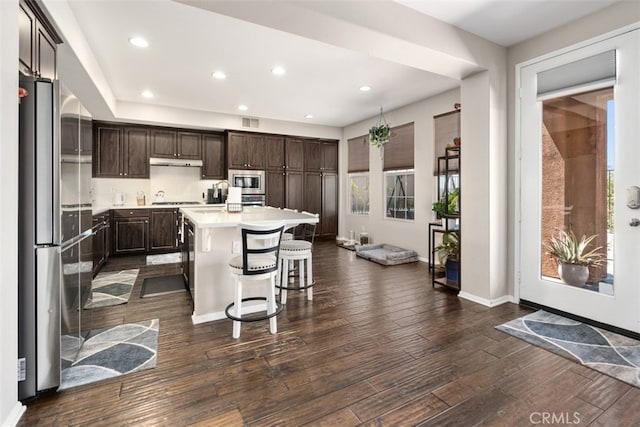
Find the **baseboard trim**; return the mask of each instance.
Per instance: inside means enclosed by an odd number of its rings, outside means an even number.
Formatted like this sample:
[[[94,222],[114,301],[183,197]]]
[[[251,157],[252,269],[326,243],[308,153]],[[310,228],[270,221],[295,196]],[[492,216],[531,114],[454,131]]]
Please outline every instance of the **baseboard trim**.
[[[205,315],[192,315],[192,324],[199,324],[223,319],[227,319],[227,317],[224,310],[223,311],[204,314]],[[248,314],[256,312],[265,311],[267,307],[265,302],[249,306],[243,306],[243,314]]]
[[[192,323],[195,324],[199,324],[218,320],[225,319],[226,319],[226,316],[223,310],[222,312],[218,312],[210,313],[203,315],[197,315],[193,314],[192,317]]]
[[[0,423],[1,426],[13,426],[15,427],[18,423],[21,417],[26,411],[27,407],[18,401],[13,407],[5,420]]]
[[[461,298],[483,305],[489,307],[495,307],[501,305],[505,303],[513,303],[518,304],[518,302],[512,295],[507,295],[491,300],[479,297],[475,295],[460,291],[458,295]]]

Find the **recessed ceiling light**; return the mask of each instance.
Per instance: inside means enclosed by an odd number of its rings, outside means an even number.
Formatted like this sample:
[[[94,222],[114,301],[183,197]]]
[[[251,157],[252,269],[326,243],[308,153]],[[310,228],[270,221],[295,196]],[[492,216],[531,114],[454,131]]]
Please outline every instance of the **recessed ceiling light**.
[[[277,76],[283,75],[285,74],[285,70],[283,67],[277,66],[273,68],[272,67],[271,72],[275,75],[279,75]]]
[[[313,115],[311,114],[306,114],[304,117],[304,118],[309,119],[313,118]]]
[[[226,74],[224,72],[220,71],[216,71],[212,73],[212,77],[216,79],[221,80],[226,78]]]
[[[238,109],[242,111],[247,111],[248,109],[248,107],[246,105],[242,104],[238,106]]]
[[[364,85],[360,87],[359,90],[363,92],[367,92],[371,90],[371,87],[367,85]]]
[[[136,36],[137,37],[133,37],[129,38],[129,42],[134,46],[142,48],[146,48],[149,44],[144,38]]]
[[[141,93],[141,94],[143,97],[149,99],[154,97],[154,95],[151,91],[147,90],[146,90]]]

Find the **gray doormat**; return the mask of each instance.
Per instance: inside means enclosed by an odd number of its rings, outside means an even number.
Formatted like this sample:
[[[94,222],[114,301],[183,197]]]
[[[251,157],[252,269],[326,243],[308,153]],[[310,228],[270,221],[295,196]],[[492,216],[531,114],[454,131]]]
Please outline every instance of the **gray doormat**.
[[[140,296],[142,298],[164,295],[182,292],[186,292],[186,288],[183,276],[180,274],[175,275],[153,277],[144,279]]]
[[[576,362],[634,386],[640,388],[640,341],[540,310],[496,327],[497,329]]]

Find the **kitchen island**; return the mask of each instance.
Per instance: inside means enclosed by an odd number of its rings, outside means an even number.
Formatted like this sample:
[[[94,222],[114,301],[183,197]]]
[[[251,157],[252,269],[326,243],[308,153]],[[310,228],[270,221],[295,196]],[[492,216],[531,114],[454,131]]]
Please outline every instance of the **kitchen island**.
[[[222,207],[202,207],[186,207],[179,209],[185,218],[193,225],[194,237],[190,275],[193,282],[193,289],[192,293],[194,305],[192,322],[196,324],[226,318],[225,307],[234,300],[234,289],[228,265],[231,258],[241,253],[242,247],[240,223],[259,223],[282,222],[286,228],[304,223],[318,223],[318,218],[314,215],[269,207],[247,206],[239,213],[229,213]],[[247,295],[261,296],[262,285],[251,288],[247,284],[248,290]],[[263,304],[256,306],[254,310],[262,309]]]

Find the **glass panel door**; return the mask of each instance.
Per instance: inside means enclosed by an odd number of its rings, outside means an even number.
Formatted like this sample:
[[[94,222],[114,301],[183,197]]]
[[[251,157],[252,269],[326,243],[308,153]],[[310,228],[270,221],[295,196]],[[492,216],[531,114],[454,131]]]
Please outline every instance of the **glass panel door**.
[[[518,234],[519,246],[518,266],[520,299],[532,302],[631,331],[640,332],[640,227],[633,226],[635,218],[640,218],[640,211],[626,206],[626,192],[630,186],[640,186],[640,107],[640,31],[636,30],[525,66],[520,69],[521,93],[519,121],[521,158],[519,167],[520,201]],[[537,91],[538,76],[548,70],[564,70],[563,66],[614,49],[616,59],[616,78],[608,83],[597,81],[543,95]],[[596,251],[585,259],[574,261],[573,265],[587,265],[586,277],[571,275],[551,253],[555,252],[552,244],[573,235],[579,240],[584,236],[591,239],[582,254]],[[564,251],[559,258],[569,258],[572,254]]]

